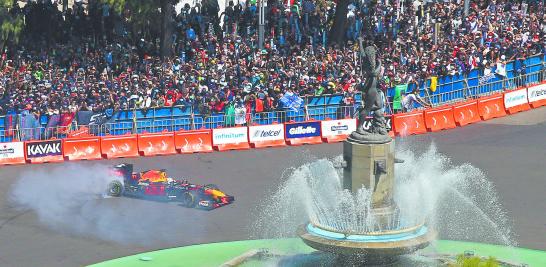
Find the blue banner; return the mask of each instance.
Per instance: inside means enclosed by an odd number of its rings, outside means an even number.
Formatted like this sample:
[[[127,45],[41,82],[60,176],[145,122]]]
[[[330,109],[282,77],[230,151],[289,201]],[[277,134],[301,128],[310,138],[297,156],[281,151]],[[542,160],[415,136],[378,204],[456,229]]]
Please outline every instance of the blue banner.
[[[302,98],[295,94],[290,92],[286,92],[283,97],[279,99],[280,102],[284,108],[289,108],[295,111],[299,110],[297,109],[304,106],[304,101]]]
[[[303,122],[290,124],[286,124],[285,130],[285,134],[286,138],[297,138],[312,137],[321,136],[321,131],[320,133],[321,126],[319,121],[315,121],[311,122]]]

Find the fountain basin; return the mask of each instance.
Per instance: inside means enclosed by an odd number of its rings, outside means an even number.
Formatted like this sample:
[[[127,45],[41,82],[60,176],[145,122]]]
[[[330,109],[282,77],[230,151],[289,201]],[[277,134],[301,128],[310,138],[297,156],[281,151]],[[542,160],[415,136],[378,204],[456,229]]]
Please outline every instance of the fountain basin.
[[[374,232],[367,234],[341,233],[325,229],[312,224],[308,224],[300,226],[297,233],[306,244],[315,249],[341,255],[353,257],[361,257],[365,258],[367,263],[382,264],[396,261],[397,257],[404,254],[408,254],[426,247],[433,240],[437,238],[437,233],[423,224],[403,229],[385,231],[378,233]]]

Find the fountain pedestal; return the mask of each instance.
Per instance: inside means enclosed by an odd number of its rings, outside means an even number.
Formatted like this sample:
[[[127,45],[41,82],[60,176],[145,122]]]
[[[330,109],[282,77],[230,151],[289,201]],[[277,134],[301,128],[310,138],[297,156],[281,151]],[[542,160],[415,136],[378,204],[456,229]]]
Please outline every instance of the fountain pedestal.
[[[372,199],[371,201],[372,213],[376,222],[380,228],[386,228],[396,214],[396,208],[393,202],[394,176],[394,165],[395,161],[394,152],[394,141],[391,140],[385,143],[377,144],[361,143],[349,140],[344,142],[343,157],[346,164],[343,170],[343,187],[355,194],[364,187],[372,192]]]

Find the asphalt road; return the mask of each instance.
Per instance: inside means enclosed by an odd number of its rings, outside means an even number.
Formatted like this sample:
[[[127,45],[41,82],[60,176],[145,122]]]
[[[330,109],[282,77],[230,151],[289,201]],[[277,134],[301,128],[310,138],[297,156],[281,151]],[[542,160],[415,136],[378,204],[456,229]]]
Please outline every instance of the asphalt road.
[[[162,248],[200,243],[238,240],[251,238],[248,228],[257,215],[253,211],[265,195],[275,189],[282,180],[283,171],[288,167],[300,165],[318,158],[338,156],[341,152],[342,144],[325,144],[321,145],[217,153],[88,162],[6,167],[0,168],[0,266],[79,266],[131,254]],[[400,141],[418,149],[435,142],[440,152],[449,156],[455,164],[468,162],[484,171],[496,187],[501,203],[514,224],[513,231],[520,246],[537,249],[546,250],[546,133],[546,107],[512,116],[442,132],[410,137]],[[215,183],[228,193],[236,196],[236,203],[210,212],[187,209],[172,203],[161,203],[135,199],[117,198],[94,200],[87,194],[79,194],[96,185],[83,182],[98,166],[105,166],[118,162],[132,162],[140,169],[166,168],[173,177],[186,177],[194,183]],[[39,207],[40,212],[20,206],[22,201],[27,201],[34,207]]]

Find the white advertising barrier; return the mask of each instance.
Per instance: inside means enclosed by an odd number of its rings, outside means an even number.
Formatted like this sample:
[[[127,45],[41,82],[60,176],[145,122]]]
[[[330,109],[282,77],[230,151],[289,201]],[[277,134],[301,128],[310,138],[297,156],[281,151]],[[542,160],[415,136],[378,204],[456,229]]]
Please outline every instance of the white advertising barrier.
[[[505,109],[506,108],[510,108],[521,105],[528,104],[527,93],[527,89],[520,89],[518,90],[517,90],[505,93],[504,98]]]
[[[8,143],[0,143],[0,159],[9,159],[20,158],[24,158],[24,143],[22,142],[12,142]]]
[[[248,127],[234,127],[232,128],[228,128],[212,129],[212,145],[219,147],[225,147],[225,149],[232,149],[230,148],[236,149],[241,144],[245,144],[246,148],[248,145]],[[218,149],[221,150],[223,149]]]
[[[349,135],[354,131],[355,131],[357,126],[356,119],[343,119],[341,120],[327,120],[321,122],[321,126],[322,138],[329,140],[336,137],[345,137]],[[334,141],[339,141],[338,139]]]
[[[546,84],[541,84],[541,85],[530,87],[528,89],[528,99],[529,103],[534,102],[542,101],[546,101]]]
[[[249,126],[249,139],[250,143],[254,143],[258,142],[284,140],[284,124],[274,124],[272,125],[265,125]]]
[[[16,164],[25,163],[25,157],[24,142],[10,142],[8,143],[0,143],[0,164]]]

